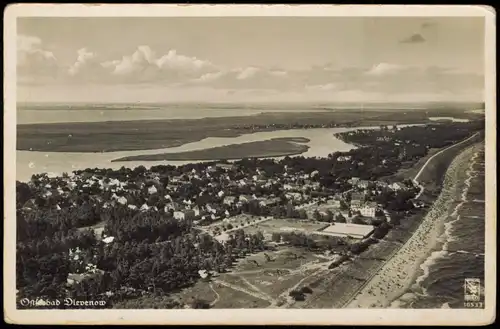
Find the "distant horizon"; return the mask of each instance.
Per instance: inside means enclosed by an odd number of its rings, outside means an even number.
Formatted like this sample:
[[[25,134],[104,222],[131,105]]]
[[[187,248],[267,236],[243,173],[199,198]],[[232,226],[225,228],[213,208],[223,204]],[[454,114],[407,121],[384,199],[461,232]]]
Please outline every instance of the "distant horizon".
[[[303,101],[248,101],[244,102],[230,101],[198,101],[146,102],[139,101],[135,102],[120,102],[102,101],[98,102],[90,101],[59,101],[55,102],[51,101],[44,102],[26,101],[18,101],[16,105],[89,105],[170,105],[191,104],[202,105],[206,104],[215,105],[273,105],[308,105],[321,106],[340,105],[354,105],[358,106],[375,105],[427,105],[431,104],[440,105],[471,105],[486,106],[484,101],[432,101],[396,102],[384,102],[380,101],[362,102],[349,102],[345,101],[333,102]]]

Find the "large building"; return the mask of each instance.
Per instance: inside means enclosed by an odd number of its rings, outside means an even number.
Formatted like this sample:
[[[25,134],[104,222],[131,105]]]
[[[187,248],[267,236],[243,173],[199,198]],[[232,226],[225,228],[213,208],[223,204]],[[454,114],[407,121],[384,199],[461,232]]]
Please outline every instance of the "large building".
[[[370,236],[374,229],[373,225],[366,225],[346,223],[336,223],[333,225],[331,225],[314,233],[325,235],[335,236],[342,237],[350,237],[358,239],[362,239]]]
[[[376,212],[377,208],[377,204],[374,202],[368,202],[355,209],[360,212],[362,216],[369,217],[375,217]]]

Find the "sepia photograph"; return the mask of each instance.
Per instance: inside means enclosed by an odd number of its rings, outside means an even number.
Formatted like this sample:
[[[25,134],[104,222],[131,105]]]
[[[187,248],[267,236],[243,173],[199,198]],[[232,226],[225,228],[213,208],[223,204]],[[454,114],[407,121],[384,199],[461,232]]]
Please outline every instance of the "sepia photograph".
[[[496,305],[496,121],[495,12],[482,6],[178,5],[48,5],[22,4],[9,6],[4,14],[4,257],[4,320],[15,324],[388,324],[399,325],[486,324],[494,322]]]

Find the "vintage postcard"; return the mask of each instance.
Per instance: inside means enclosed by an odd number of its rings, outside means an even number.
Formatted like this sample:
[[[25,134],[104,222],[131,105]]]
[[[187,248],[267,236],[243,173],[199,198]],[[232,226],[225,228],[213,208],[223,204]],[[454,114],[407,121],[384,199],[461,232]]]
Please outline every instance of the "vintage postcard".
[[[493,323],[496,307],[496,122],[495,11],[483,6],[181,5],[146,5],[18,4],[7,7],[4,18],[4,208],[4,315],[7,322],[21,324],[200,324],[479,325]]]

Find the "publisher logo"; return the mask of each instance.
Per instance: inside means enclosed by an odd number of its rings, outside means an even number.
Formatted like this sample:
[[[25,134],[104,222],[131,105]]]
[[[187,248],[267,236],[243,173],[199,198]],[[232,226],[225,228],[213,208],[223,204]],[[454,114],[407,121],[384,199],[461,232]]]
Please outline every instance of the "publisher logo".
[[[480,301],[481,283],[480,279],[474,278],[466,278],[464,284],[464,300],[467,301]]]

